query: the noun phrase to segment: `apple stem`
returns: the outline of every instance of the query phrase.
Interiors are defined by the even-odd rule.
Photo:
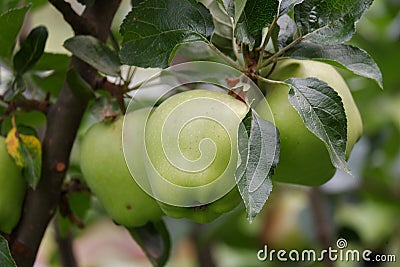
[[[258,80],[262,82],[269,83],[269,84],[273,84],[282,85],[289,86],[288,84],[282,81],[273,80],[266,78],[263,77],[259,75],[255,75],[254,77]]]
[[[297,38],[292,42],[285,47],[280,50],[267,59],[264,63],[258,65],[256,69],[257,71],[267,66],[273,62],[291,48],[299,43],[303,40],[309,35],[307,34],[308,35],[301,36]]]

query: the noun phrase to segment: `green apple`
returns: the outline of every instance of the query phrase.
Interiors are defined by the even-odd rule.
[[[26,190],[26,183],[21,171],[8,153],[6,147],[5,138],[0,136],[0,232],[10,233],[19,221],[23,202]]]
[[[272,111],[272,116],[263,109],[258,110],[261,117],[269,121],[274,122],[280,133],[280,160],[272,179],[276,181],[313,186],[320,185],[329,180],[334,174],[336,170],[332,164],[330,158],[327,148],[323,142],[307,129],[297,112],[291,105],[288,100],[289,87],[282,85],[275,85],[269,84],[265,85],[266,93],[266,99]],[[288,59],[279,62],[269,79],[284,81],[289,78],[301,78],[314,77],[326,82],[338,93],[342,100],[347,118],[347,137],[346,156],[348,157],[354,145],[362,134],[362,124],[361,117],[350,91],[344,80],[338,72],[331,66],[321,62],[306,60],[299,60]]]
[[[146,169],[154,196],[160,201],[160,205],[164,212],[171,217],[179,218],[184,217],[200,223],[208,223],[224,213],[231,210],[241,202],[241,198],[236,186],[235,175],[238,159],[237,140],[238,127],[248,111],[248,106],[243,102],[225,93],[207,90],[190,90],[172,96],[155,109],[146,126],[145,139],[148,161]]]
[[[84,136],[81,145],[81,169],[84,177],[89,187],[101,202],[107,212],[116,223],[129,227],[134,227],[141,226],[150,221],[156,221],[160,219],[162,215],[162,211],[155,200],[140,188],[133,178],[126,164],[123,151],[122,138],[122,128],[124,120],[122,117],[112,122],[100,122],[91,127]],[[146,120],[148,111],[144,109],[128,113],[125,120],[136,126],[139,129],[144,127]],[[137,148],[144,145],[139,142],[140,138],[138,138]],[[138,154],[139,157],[143,156]]]

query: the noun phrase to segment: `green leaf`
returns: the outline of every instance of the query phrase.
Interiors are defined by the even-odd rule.
[[[167,261],[169,257],[171,246],[169,233],[163,221],[157,222],[150,222],[143,226],[139,227],[131,228],[127,228],[131,235],[137,243],[143,250],[153,266],[158,267],[164,266]]]
[[[280,26],[278,24],[274,24],[276,25],[272,28],[270,40],[273,46],[273,48],[275,52],[279,50],[279,41],[278,39],[280,30]],[[264,40],[265,43],[268,40]]]
[[[131,0],[131,4],[132,6],[136,6],[140,4],[145,1],[147,0]]]
[[[18,6],[19,0],[3,0],[1,1],[0,2],[0,14],[4,13],[5,12],[10,9],[14,8]]]
[[[73,189],[67,193],[60,203],[58,212],[57,213],[57,221],[61,237],[62,236],[67,236],[70,232],[72,228],[82,228],[85,224],[86,215],[91,207],[91,193],[86,191],[73,191]],[[72,184],[72,186],[80,186],[77,184]],[[76,189],[79,190],[79,188]]]
[[[45,92],[49,92],[52,97],[57,97],[64,81],[67,71],[70,59],[70,57],[66,55],[62,54],[58,54],[48,53],[45,52],[38,62],[35,65],[32,69],[32,73],[31,77],[36,86]]]
[[[13,120],[17,126],[18,132],[28,135],[33,135],[37,137],[37,133],[35,129],[37,129],[45,126],[46,122],[46,116],[42,113],[38,111],[32,111],[28,112],[24,111],[17,111],[13,113],[13,117],[8,117],[3,120],[1,127],[1,135],[7,135],[9,131],[13,128]]]
[[[200,1],[209,9],[213,19],[214,28],[215,28],[211,38],[211,42],[220,50],[227,55],[233,55],[232,41],[233,31],[233,27],[232,23],[231,18],[224,9],[223,5],[219,4],[218,1]]]
[[[16,39],[24,21],[25,16],[31,5],[28,5],[23,7],[10,10],[0,15],[0,30],[1,34],[0,43],[0,61],[3,61],[4,64],[9,65],[11,57],[16,41]]]
[[[232,40],[232,30],[233,32],[232,23],[230,17],[226,14],[222,8],[223,7],[216,2],[217,1],[212,1],[212,2],[205,6],[209,9],[211,14],[213,18],[214,28],[213,36],[218,35],[226,39]]]
[[[351,71],[355,74],[375,80],[382,89],[383,87],[383,83],[382,74],[378,66],[368,53],[360,48],[349,45],[342,44],[327,46],[303,41],[295,46],[284,54],[287,56],[300,59],[311,59],[331,64],[335,66],[347,69]]]
[[[17,267],[17,266],[13,258],[12,257],[9,249],[7,240],[2,236],[0,234],[0,266],[5,267]]]
[[[277,24],[279,27],[278,41],[278,45],[279,49],[282,49],[291,43],[294,39],[294,37],[297,31],[297,27],[295,23],[290,17],[290,16],[286,14],[281,16],[280,16],[278,20],[277,19]]]
[[[273,20],[278,11],[279,1],[277,0],[247,0],[244,10],[238,22],[239,23],[244,23],[250,33],[253,33],[259,31],[268,26]]]
[[[26,89],[26,85],[25,81],[22,76],[18,75],[14,77],[14,79],[4,94],[4,100],[6,101],[10,101],[14,100],[20,96],[25,90]]]
[[[121,25],[120,32],[123,37],[122,48],[121,46],[120,57],[124,64],[133,65],[141,67],[155,67],[166,68],[175,54],[177,47],[181,44],[190,42],[205,41],[207,37],[211,36],[214,29],[210,12],[201,4],[194,0],[148,0],[137,6],[134,6],[132,10],[126,17]]]
[[[23,42],[19,51],[14,55],[13,60],[13,65],[15,72],[16,70],[17,75],[21,75],[34,66],[39,60],[43,54],[48,34],[46,27],[42,26],[34,28]]]
[[[36,75],[32,75],[32,80],[34,81],[35,85],[45,92],[50,94],[53,98],[58,96],[66,76],[66,72],[61,72],[55,71],[49,75],[44,77]]]
[[[204,2],[211,2],[208,4],[218,4],[224,9],[228,16],[234,18],[235,14],[235,5],[234,0],[225,0],[207,1],[203,1],[205,0],[201,1],[205,6],[209,6]]]
[[[235,174],[238,187],[246,207],[248,220],[252,221],[255,217],[262,209],[272,190],[272,182],[270,178],[273,174],[279,159],[279,133],[276,127],[269,122],[262,119],[255,113],[250,111],[243,122],[246,129],[245,131],[241,130],[239,132],[238,146],[240,158],[240,165],[238,166]]]
[[[56,72],[66,72],[70,59],[70,57],[64,54],[60,54],[50,53],[45,52],[39,60],[32,69],[32,70],[37,71],[44,71],[53,70]]]
[[[235,36],[237,40],[244,44],[248,44],[252,49],[256,44],[256,40],[251,33],[250,34],[245,24],[242,23],[238,23],[237,27],[235,29]],[[258,36],[259,38],[257,39],[261,40],[261,32],[259,32]]]
[[[224,9],[227,14],[232,18],[233,18],[235,26],[239,20],[243,12],[246,5],[247,0],[216,0]],[[214,0],[210,0],[213,2],[214,2]],[[201,2],[205,2],[204,0]]]
[[[261,32],[263,28],[268,27],[273,20],[278,11],[279,1],[277,0],[248,0],[235,29],[235,35],[238,40],[244,43],[249,45],[254,46],[256,40],[261,39]]]
[[[285,15],[286,14],[296,5],[304,1],[305,0],[282,0],[280,4],[279,12],[279,16]]]
[[[75,96],[79,99],[84,102],[88,101],[90,98],[94,97],[94,93],[91,87],[79,74],[75,68],[71,68],[67,73],[67,75],[66,80],[69,86],[69,87]]]
[[[91,206],[91,194],[88,192],[83,191],[79,192],[80,191],[76,192],[72,192],[68,195],[68,199],[70,207],[72,212],[83,221],[87,213]]]
[[[184,44],[179,47],[176,54],[184,58],[185,62],[188,61],[218,61],[219,57],[215,55],[215,53],[211,50],[207,44],[203,43],[192,43],[188,44]]]
[[[87,36],[79,35],[81,36],[76,36],[69,39],[64,42],[64,47],[70,51],[75,56],[82,60],[101,72],[113,76],[118,76],[120,71],[120,62],[118,56],[114,51],[107,47],[104,43],[97,39],[91,36]]]
[[[13,127],[8,134],[6,140],[7,150],[16,163],[16,165],[22,168],[24,176],[29,186],[35,189],[40,179],[41,174],[42,156],[42,149],[40,140],[38,139],[36,135],[28,133],[25,127],[25,130],[18,128]]]
[[[316,43],[331,45],[346,42],[352,37],[355,31],[355,24],[360,18],[365,11],[369,8],[373,1],[374,0],[304,0],[302,3],[298,4],[294,7],[294,12],[295,20],[300,30],[302,35],[307,35],[308,39]]]
[[[291,86],[288,97],[289,101],[298,113],[304,122],[306,127],[320,139],[325,143],[328,149],[333,165],[337,168],[350,173],[349,167],[345,159],[347,138],[347,120],[346,115],[341,98],[334,89],[324,82],[315,78],[292,78],[285,81]]]

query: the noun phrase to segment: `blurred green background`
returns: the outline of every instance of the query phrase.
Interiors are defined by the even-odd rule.
[[[350,158],[350,165],[354,174],[354,178],[339,171],[331,181],[317,189],[279,184],[274,184],[274,189],[263,211],[252,224],[249,224],[243,210],[237,210],[208,225],[197,225],[184,220],[167,219],[167,224],[172,233],[173,247],[171,258],[168,266],[175,267],[205,266],[238,267],[261,266],[379,266],[392,267],[399,266],[400,260],[400,65],[400,0],[376,0],[371,8],[357,25],[357,33],[351,42],[368,52],[375,60],[383,72],[384,86],[383,92],[373,81],[354,76],[348,72],[341,71],[349,84],[361,113],[364,125],[364,136],[357,144]],[[101,215],[101,207],[97,207],[100,212],[89,213],[85,221],[87,227],[82,230],[72,229],[75,236],[74,249],[81,266],[150,266],[144,255],[123,228],[116,226],[108,219]],[[347,242],[347,249],[370,250],[375,254],[395,255],[397,262],[354,262],[338,261],[331,265],[320,262],[280,262],[276,259],[272,262],[262,262],[257,259],[257,252],[267,244],[269,250],[313,249],[321,251],[324,241],[331,240],[333,249],[337,249],[335,241],[343,237]],[[36,0],[28,21],[32,27],[42,24],[49,28],[49,38],[46,48],[47,52],[68,53],[61,45],[73,32],[53,7],[48,5],[42,6],[46,1]],[[53,238],[54,230],[49,228],[42,246],[35,266],[59,266],[56,246]],[[117,32],[119,24],[129,9],[129,1],[125,1],[115,20],[114,30]],[[79,11],[83,8],[76,4],[75,8]]]

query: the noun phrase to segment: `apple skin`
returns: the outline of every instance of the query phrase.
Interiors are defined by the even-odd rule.
[[[141,226],[150,221],[158,221],[163,214],[155,199],[150,196],[142,190],[132,177],[126,164],[123,152],[122,139],[122,128],[124,120],[122,117],[112,122],[101,122],[96,124],[90,128],[83,138],[81,145],[81,169],[84,177],[89,187],[101,202],[107,212],[116,223],[129,227],[136,227]],[[144,109],[131,112],[126,115],[126,120],[139,128],[143,128],[146,121],[148,110]],[[144,144],[137,143],[138,148]]]
[[[235,182],[235,172],[237,164],[237,135],[239,124],[248,112],[248,108],[246,104],[225,93],[198,89],[184,92],[174,95],[163,102],[151,115],[146,127],[145,140],[149,160],[160,176],[172,184],[191,189],[211,184],[223,177],[234,185],[222,193],[220,197],[210,200],[212,194],[223,187],[211,186],[193,194],[191,190],[183,191],[166,190],[160,182],[152,179],[150,174],[149,181],[153,190],[158,197],[160,205],[166,215],[175,218],[186,218],[199,223],[209,223],[221,215],[235,208],[241,201],[241,197]],[[167,158],[165,151],[165,146],[174,141],[168,141],[173,134],[164,129],[167,133],[162,140],[162,133],[164,124],[172,123],[172,128],[179,132],[178,140],[179,152],[190,161],[195,161],[216,149],[215,157],[211,164],[205,168],[198,171],[192,172],[173,164],[176,158]],[[212,117],[220,115],[221,123],[207,119],[198,119],[190,120],[190,114],[188,120],[182,119],[194,110],[194,117],[198,113]],[[209,137],[214,143],[214,149],[202,142]],[[190,202],[190,205],[171,204],[170,200],[185,203]],[[169,122],[169,116],[174,113],[179,115]],[[206,101],[196,106],[193,101]],[[183,126],[182,121],[188,122],[191,121]]]
[[[14,161],[8,153],[6,147],[5,138],[0,136],[0,231],[9,234],[19,221],[23,202],[27,186],[24,178],[22,175],[21,169],[16,165]]]
[[[297,112],[291,105],[288,99],[289,87],[282,85],[264,85],[266,90],[266,99],[271,109],[273,116],[273,121],[271,115],[260,109],[259,112],[262,118],[271,122],[274,122],[280,133],[280,160],[272,178],[274,181],[289,183],[311,186],[317,186],[325,183],[333,176],[336,170],[331,162],[328,150],[323,142],[307,129]],[[289,78],[301,78],[314,77],[326,82],[337,92],[342,99],[347,117],[347,136],[346,157],[348,158],[354,145],[362,135],[363,128],[360,114],[355,103],[348,87],[341,75],[337,72],[335,68],[327,64],[320,62],[308,60],[301,60],[287,59],[279,62],[269,79],[284,81]]]
[[[224,196],[221,198],[211,203],[206,204],[192,207],[179,207],[159,202],[161,208],[165,214],[172,218],[185,218],[197,223],[206,224],[211,222],[215,220],[223,214],[231,211],[239,205],[242,201],[241,196],[236,186]]]

